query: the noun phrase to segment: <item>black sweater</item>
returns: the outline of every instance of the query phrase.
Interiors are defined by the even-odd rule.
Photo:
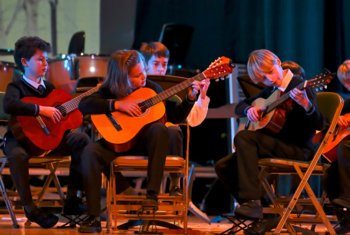
[[[105,88],[100,88],[99,91],[87,97],[84,97],[79,104],[80,111],[84,114],[103,114],[115,111],[114,108],[115,97],[111,93],[109,89]],[[167,120],[174,123],[180,123],[184,121],[193,107],[194,102],[189,101],[186,99],[179,104],[173,101],[169,100],[166,101],[166,112]],[[145,87],[153,89],[157,94],[163,91],[160,85],[147,79]]]
[[[341,94],[343,99],[344,99],[344,104],[341,114],[343,115],[349,113],[350,113],[350,91],[346,91],[348,92],[345,92]]]
[[[22,98],[27,97],[34,97],[43,98],[48,96],[52,92],[55,87],[50,83],[44,80],[45,86],[46,88],[42,96],[39,91],[35,88],[26,82],[22,79],[19,80],[15,81],[8,84],[3,102],[3,107],[5,112],[11,115],[10,118],[13,118],[13,116],[37,116],[39,113],[39,106],[36,104],[28,103],[21,101]],[[11,133],[11,130],[9,126],[7,135]]]
[[[48,96],[52,91],[55,87],[49,82],[44,80],[45,86],[46,87],[45,92],[41,95],[39,91],[32,86],[23,80],[21,79],[19,80],[8,84],[5,95],[3,103],[4,111],[9,114],[12,115],[30,116],[34,116],[38,115],[39,111],[38,105],[24,102],[21,101],[22,98],[27,97],[34,97],[43,98]]]
[[[313,107],[310,113],[306,113],[305,109],[293,100],[292,103],[292,110],[287,113],[286,120],[285,124],[280,132],[275,137],[283,141],[288,144],[292,144],[303,148],[307,148],[313,150],[312,138],[315,133],[315,130],[322,130],[325,124],[324,119],[322,115],[319,111],[315,102],[315,94],[312,89],[306,88],[307,94],[309,98],[312,103]],[[261,93],[256,96],[246,99],[238,103],[235,109],[235,113],[240,116],[246,116],[246,111],[251,105],[254,100],[258,98],[262,98],[267,99],[273,92],[273,87],[269,87],[264,89]],[[288,86],[285,92],[289,91],[298,85],[301,81],[300,77],[294,76]]]

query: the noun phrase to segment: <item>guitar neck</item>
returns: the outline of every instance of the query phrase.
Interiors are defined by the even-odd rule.
[[[81,100],[83,98],[92,94],[97,91],[98,91],[99,87],[95,87],[93,88],[82,94],[81,94],[74,98],[58,106],[57,109],[64,115],[62,116],[66,115],[74,110],[78,108],[79,103]]]
[[[160,102],[165,100],[174,95],[187,88],[191,85],[193,81],[197,80],[200,81],[206,78],[204,74],[202,73],[199,74],[184,81],[180,83],[165,90],[157,95],[146,100],[140,103],[139,105],[143,111]]]
[[[284,102],[291,97],[289,95],[291,90],[286,93],[285,93],[280,97],[276,100],[270,104],[268,106],[265,112],[266,113],[268,113],[275,109],[276,107]],[[304,89],[305,85],[304,87],[304,82],[303,82],[299,84],[295,87],[301,90],[302,89]]]

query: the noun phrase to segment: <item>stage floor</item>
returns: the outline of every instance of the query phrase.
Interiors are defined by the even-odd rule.
[[[18,223],[19,221],[20,228],[16,229],[12,227],[12,223],[9,216],[5,214],[0,214],[0,234],[3,235],[11,234],[12,235],[54,235],[72,235],[79,234],[77,228],[67,228],[61,229],[57,228],[45,229],[40,228],[37,224],[33,224],[28,227],[25,226],[26,217],[22,214],[16,214]],[[211,235],[219,234],[230,228],[232,225],[228,220],[224,219],[219,222],[209,224],[205,222],[196,216],[190,215],[189,217],[188,230],[188,234]],[[157,230],[165,235],[176,234],[183,234],[183,230],[170,230],[159,227]],[[137,227],[126,231],[124,230],[112,230],[111,233],[114,234],[132,235],[135,231],[139,231]],[[326,230],[324,226],[320,225],[317,225],[316,230],[317,233],[312,234],[325,234]],[[106,224],[103,220],[102,224],[103,228],[103,232],[100,234],[107,234]],[[311,225],[301,224],[302,227],[307,228]],[[64,223],[63,222],[59,222],[58,226]],[[244,234],[242,231],[236,234]],[[215,217],[211,217],[212,220]]]

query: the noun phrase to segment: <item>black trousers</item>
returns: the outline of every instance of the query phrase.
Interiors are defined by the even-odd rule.
[[[169,139],[169,145],[168,154],[166,155],[183,156],[183,133],[180,127],[176,125],[172,126],[170,126],[166,129],[168,129]],[[129,187],[130,187],[129,180],[124,177],[121,173],[117,173],[116,175],[116,179],[118,183],[116,188],[116,192],[119,193],[123,192],[125,190]],[[170,173],[171,178],[172,177],[178,177],[179,173]],[[105,175],[109,176],[109,172],[110,168],[104,170]]]
[[[344,139],[339,145],[337,149],[338,163],[339,184],[340,187],[339,194],[340,197],[345,197],[350,198],[350,139]]]
[[[331,200],[335,198],[340,197],[350,198],[350,139],[348,138],[341,141],[337,147],[336,151],[337,157],[337,161],[333,162],[331,166],[327,171],[325,182],[325,187],[328,195]]]
[[[216,163],[215,168],[217,174],[220,179],[239,203],[244,201],[260,199],[262,194],[261,187],[258,177],[259,172],[258,161],[261,158],[267,158],[271,157],[292,159],[299,160],[307,160],[311,154],[310,150],[287,144],[271,136],[256,131],[242,130],[235,137],[234,142],[236,149],[235,153],[225,157]]]
[[[32,205],[33,203],[32,197],[29,184],[29,159],[34,156],[28,154],[26,151],[17,141],[12,135],[7,135],[5,143],[4,151],[8,158],[11,175],[15,185],[16,189],[17,189],[23,206]],[[81,158],[81,154],[83,149],[89,142],[89,137],[84,133],[71,133],[66,134],[59,146],[53,151],[48,155],[66,156],[71,154],[71,163],[70,167],[68,187],[68,191],[82,189],[82,181],[81,176],[79,171],[79,167]]]
[[[170,126],[168,127],[169,139],[169,149],[168,154],[171,155],[179,156],[183,156],[183,133],[180,127],[176,125],[172,126]]]
[[[144,128],[141,132],[135,145],[132,150],[122,153],[116,153],[110,150],[104,145],[102,141],[96,143],[92,143],[85,147],[83,154],[84,158],[81,162],[81,171],[83,178],[84,186],[86,194],[88,211],[89,215],[99,216],[101,209],[100,204],[101,172],[107,172],[111,162],[118,156],[127,155],[144,155],[148,156],[147,183],[147,196],[157,199],[156,198],[159,193],[161,181],[162,181],[166,155],[168,151],[169,138],[168,129],[164,124],[158,123],[153,123]],[[117,178],[118,182],[121,178]]]

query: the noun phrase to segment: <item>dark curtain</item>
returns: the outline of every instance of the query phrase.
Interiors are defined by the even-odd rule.
[[[138,0],[137,7],[135,33],[133,48],[137,50],[142,42],[158,41],[163,24],[172,23],[187,24],[194,28],[191,45],[186,58],[184,67],[194,69],[204,69],[216,58],[223,55],[230,57],[235,63],[245,63],[251,51],[263,48],[273,51],[282,60],[292,60],[297,62],[305,68],[307,78],[312,77],[327,68],[335,73],[342,61],[350,58],[350,0],[345,0]],[[201,164],[212,164],[227,154],[233,141],[227,139],[227,121],[222,119],[208,119],[200,127],[191,128],[191,143],[190,152],[191,160]],[[228,92],[224,82],[216,83],[212,82],[207,95],[211,98],[210,107],[213,108],[225,104],[228,100],[225,96]],[[203,194],[208,189],[202,190],[197,189],[192,196],[192,201],[209,199],[208,195],[203,199]],[[329,86],[328,90],[341,91],[339,83],[336,78]],[[214,189],[215,194],[226,195],[224,190]],[[222,200],[225,209],[232,203]],[[220,206],[215,200],[214,206],[217,211]],[[209,203],[205,203],[205,210],[210,213],[207,208]]]
[[[265,48],[274,52],[283,60],[293,60],[301,64],[305,69],[309,78],[320,72],[325,66],[334,72],[341,62],[350,57],[350,17],[348,13],[350,9],[350,1],[342,0],[243,0],[139,0],[137,6],[137,18],[136,22],[134,48],[138,48],[141,42],[158,40],[163,24],[173,22],[194,26],[194,32],[191,46],[186,61],[186,66],[192,68],[205,68],[212,60],[221,55],[228,55],[236,62],[245,63],[251,51],[256,49]]]
[[[135,30],[135,40],[132,48],[138,49],[142,42],[158,41],[163,24],[170,22],[191,25],[194,29],[192,42],[186,58],[185,67],[193,69],[204,69],[216,58],[223,55],[230,57],[237,63],[245,63],[251,51],[263,48],[269,49],[278,55],[281,60],[294,60],[305,68],[307,78],[312,77],[327,68],[334,72],[342,61],[350,58],[350,5],[350,1],[346,0],[198,0],[139,0],[137,4],[137,14]],[[228,148],[222,147],[223,143],[227,144],[226,137],[226,122],[222,120],[207,120],[200,126],[192,129],[191,148],[191,156],[195,157],[197,161],[203,162],[209,159],[217,159],[223,157]],[[225,83],[211,84],[208,94],[211,98],[210,108],[225,104],[227,100],[225,96]],[[336,80],[330,85],[330,89],[338,89]]]

